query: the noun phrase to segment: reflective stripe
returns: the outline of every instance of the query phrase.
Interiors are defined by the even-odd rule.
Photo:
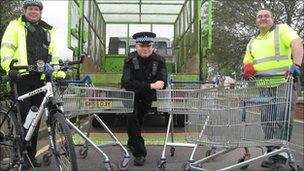
[[[48,45],[51,41],[51,36],[49,31],[46,31],[47,37],[47,39]]]
[[[13,50],[14,51],[18,48],[14,45],[10,43],[5,43],[5,42],[1,44],[1,48],[6,47]]]
[[[280,60],[280,48],[279,33],[279,27],[277,24],[274,31],[274,41],[275,55],[277,59],[275,60]]]
[[[252,57],[253,55],[251,54],[252,50],[252,44],[255,38],[256,37],[252,37],[249,43],[249,51],[251,55]]]
[[[280,60],[281,56],[280,58],[280,48],[279,33],[279,25],[276,25],[274,32],[274,40],[275,56],[278,57],[274,60]],[[252,51],[252,45],[255,38],[256,37],[252,37],[250,41],[249,42],[249,50],[251,54]],[[268,58],[267,56],[266,58]]]
[[[273,74],[276,74],[288,71],[289,68],[287,67],[283,67],[283,68],[269,69],[270,70],[261,71],[257,71],[257,74],[271,74],[269,75]]]
[[[290,58],[287,56],[269,56],[271,57],[267,57],[258,59],[254,59],[253,62],[255,64],[259,64],[265,62],[269,62],[275,60],[287,60]]]
[[[12,60],[14,58],[11,56],[6,56],[8,57],[3,57],[2,60],[2,62],[4,62],[8,60]]]

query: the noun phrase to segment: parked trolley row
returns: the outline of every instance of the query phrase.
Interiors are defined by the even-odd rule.
[[[203,82],[196,81],[188,82],[183,81],[181,82],[170,80],[168,88],[164,90],[157,90],[157,103],[159,112],[169,113],[169,119],[163,149],[158,166],[159,170],[165,170],[166,166],[166,148],[170,145],[170,154],[174,157],[175,147],[188,147],[193,149],[188,160],[183,165],[184,170],[194,169],[199,170],[217,169],[218,170],[230,170],[240,168],[246,168],[251,164],[271,156],[284,153],[288,158],[288,162],[291,168],[297,169],[297,164],[293,156],[295,146],[288,141],[290,136],[292,127],[291,122],[291,104],[293,80],[290,76],[286,82],[277,81],[264,77],[249,81],[242,81],[237,84],[234,89],[228,89],[219,86],[215,86],[207,89],[202,87]],[[132,113],[134,104],[134,92],[117,89],[109,89],[94,87],[90,77],[86,76],[83,80],[75,81],[66,81],[57,86],[56,93],[60,93],[67,124],[86,141],[79,150],[79,154],[82,159],[86,158],[88,154],[88,148],[92,146],[104,159],[103,164],[107,170],[113,170],[113,164],[108,156],[102,149],[102,147],[118,145],[123,151],[122,161],[118,164],[119,170],[127,170],[130,158],[129,153],[118,139],[97,114],[104,113]],[[239,157],[238,162],[223,168],[206,168],[204,164],[215,158],[239,148],[245,148],[244,155]],[[113,142],[106,144],[95,144],[90,138],[91,124],[94,117],[113,139]],[[185,131],[186,143],[182,143],[174,142],[174,136],[173,119],[174,115],[185,115]],[[249,148],[262,148],[266,146],[280,146],[280,148],[269,153],[264,153],[262,149],[261,155],[252,157]],[[88,118],[89,122],[89,126],[87,130],[82,129],[70,120],[79,116]],[[194,159],[194,155],[198,149],[198,145],[208,149],[205,157],[198,159]],[[51,153],[46,153],[43,157],[43,161],[48,161]],[[304,151],[302,146],[301,149],[296,151]]]
[[[245,154],[239,158],[238,163],[222,168],[210,168],[208,169],[229,170],[239,168],[246,168],[251,164],[265,158],[279,154],[286,153],[290,167],[296,169],[297,165],[292,154],[291,144],[287,141],[292,129],[290,111],[291,104],[293,79],[289,78],[286,82],[267,77],[261,77],[254,80],[241,82],[232,89],[226,89],[223,87],[218,87],[206,89],[201,89],[198,82],[182,82],[177,86],[178,82],[172,83],[167,90],[157,90],[158,110],[169,113],[170,114],[164,146],[158,166],[160,170],[165,170],[166,161],[165,152],[167,146],[170,146],[171,156],[174,156],[175,146],[189,147],[193,149],[189,159],[183,166],[184,170],[194,169],[201,170],[209,170],[203,165],[208,161],[234,150],[238,148],[245,148]],[[178,143],[174,142],[173,126],[172,121],[173,115],[178,115],[185,114],[185,131],[187,143]],[[248,147],[261,148],[266,146],[278,146],[282,147],[275,151],[268,153],[261,152],[261,155],[252,158]],[[200,144],[208,148],[205,158],[194,160],[194,155]],[[169,135],[171,131],[171,141],[168,141]]]

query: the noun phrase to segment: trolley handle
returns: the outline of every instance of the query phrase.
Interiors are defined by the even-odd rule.
[[[246,79],[247,80],[252,80],[260,78],[264,78],[279,77],[285,77],[286,79],[290,78],[291,75],[289,74],[256,74],[249,78],[246,78],[244,74],[242,74],[242,77]]]
[[[283,74],[256,74],[255,73],[254,78],[259,78],[272,77],[284,76],[284,77],[287,75]]]
[[[170,80],[169,83],[182,83],[195,84],[203,84],[207,82],[201,81],[186,81],[174,80]]]
[[[92,78],[88,75],[86,75],[83,79],[79,80],[61,80],[62,83],[72,83],[81,84],[85,83],[92,84],[93,83]]]

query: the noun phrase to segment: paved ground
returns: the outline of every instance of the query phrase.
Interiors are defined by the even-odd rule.
[[[166,155],[167,159],[166,170],[182,170],[183,163],[187,162],[191,153],[192,149],[183,147],[176,147],[175,155],[171,158],[170,153],[168,147]],[[157,166],[157,162],[159,161],[163,147],[164,146],[158,145],[150,145],[146,147],[148,151],[147,160],[145,166],[141,167],[137,167],[133,166],[133,156],[129,163],[129,170],[158,170]],[[238,149],[203,165],[206,168],[210,170],[216,170],[226,166],[233,165],[241,158],[244,151],[243,149]],[[89,150],[88,157],[82,160],[78,155],[78,164],[80,170],[105,170],[103,163],[104,158],[100,155],[94,149],[90,148]],[[303,144],[304,138],[303,133],[304,127],[303,122],[296,122],[294,127],[292,141],[296,145],[292,145],[293,150],[297,153],[294,153],[296,159],[303,168],[304,162],[303,153],[304,142]],[[150,122],[146,125],[144,131],[144,135],[152,134],[161,137],[164,137],[164,133],[166,129],[165,125],[164,120],[150,118],[151,119],[147,119],[156,123]],[[103,148],[104,152],[108,155],[114,165],[115,170],[118,170],[117,166],[122,160],[124,155],[122,150],[118,146],[114,147],[109,147]],[[200,159],[204,156],[206,151],[210,147],[202,146],[197,149],[195,156],[195,159]],[[44,137],[39,143],[40,149],[38,159],[42,159],[41,158],[47,148],[45,146],[47,142]],[[124,121],[119,122],[112,129],[116,133],[125,133]],[[260,161],[249,166],[246,170],[264,170],[260,166]],[[253,157],[258,156],[262,154],[262,150],[254,148],[250,149]],[[104,134],[102,128],[96,128],[91,132],[97,133]],[[51,164],[50,168],[45,166],[37,170],[54,170],[54,168]],[[183,128],[177,128],[175,132],[183,133]],[[79,145],[76,149],[77,155],[80,148]]]

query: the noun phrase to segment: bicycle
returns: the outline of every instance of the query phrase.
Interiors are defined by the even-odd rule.
[[[35,169],[27,153],[27,147],[35,130],[35,128],[41,119],[43,114],[45,115],[48,133],[48,137],[50,144],[51,155],[54,156],[57,170],[78,170],[77,161],[70,129],[65,118],[62,101],[56,91],[55,78],[53,78],[51,73],[46,73],[44,70],[45,64],[41,62],[37,62],[37,65],[19,66],[13,66],[18,60],[13,60],[10,64],[10,70],[9,75],[2,77],[2,82],[11,82],[13,86],[13,94],[10,100],[10,106],[7,108],[2,106],[0,109],[0,162],[0,170],[9,170],[14,167],[18,167],[18,170],[21,170],[27,158],[32,168],[33,167]],[[45,85],[39,88],[20,96],[18,95],[16,82],[22,73],[19,73],[20,69],[26,72],[33,72],[44,73],[46,77]],[[25,130],[21,121],[20,101],[41,93],[45,92],[45,95],[36,115],[30,124],[29,128]],[[83,56],[80,61],[74,61],[63,63],[62,62],[53,66],[56,71],[66,71],[70,66],[82,63]]]

